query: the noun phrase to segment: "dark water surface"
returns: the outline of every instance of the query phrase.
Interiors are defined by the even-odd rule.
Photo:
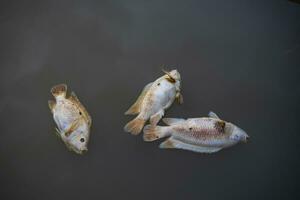
[[[0,184],[1,199],[155,199],[296,199],[299,177],[299,152],[300,40],[300,6],[284,0],[272,1],[239,1],[119,1],[0,1]],[[144,143],[141,137],[135,137],[123,132],[123,127],[132,117],[122,115],[134,101],[143,86],[162,75],[162,64],[168,69],[177,68],[182,76],[184,103],[181,107],[175,103],[165,114],[169,117],[204,117],[212,109],[224,119],[236,123],[251,136],[249,144],[240,144],[211,155],[206,155],[176,150],[162,150],[158,148],[160,142]],[[93,122],[89,152],[83,157],[68,151],[54,134],[55,125],[46,102],[52,98],[49,91],[52,86],[59,83],[67,83],[77,94],[92,116]]]

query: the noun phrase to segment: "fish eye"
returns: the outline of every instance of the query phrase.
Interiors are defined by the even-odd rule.
[[[84,143],[82,142],[85,142],[85,140],[86,139],[82,138],[81,137],[80,142]]]
[[[192,130],[192,127],[190,127],[189,130]]]
[[[83,115],[81,114],[83,113],[79,112],[80,115]]]
[[[160,84],[161,83],[156,84],[159,86]]]

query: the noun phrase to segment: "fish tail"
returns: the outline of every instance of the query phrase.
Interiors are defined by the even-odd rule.
[[[144,141],[151,142],[149,141],[154,141],[156,140],[167,136],[171,134],[168,133],[168,131],[166,131],[166,127],[158,126],[149,125],[145,126],[145,127],[143,131],[144,133],[143,137]]]
[[[124,130],[125,132],[129,132],[134,135],[138,135],[141,132],[146,121],[137,117],[136,118],[125,125]]]
[[[60,85],[56,85],[51,88],[51,92],[54,97],[60,96],[64,96],[65,98],[67,90],[67,85],[65,84],[58,84]]]

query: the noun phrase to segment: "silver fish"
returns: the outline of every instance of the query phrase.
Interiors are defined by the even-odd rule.
[[[124,131],[129,132],[135,135],[139,134],[142,130],[146,121],[150,119],[150,123],[155,126],[163,116],[166,109],[170,107],[175,99],[181,104],[183,103],[183,98],[180,92],[180,88],[181,78],[179,73],[176,69],[169,72],[165,71],[165,75],[150,83],[145,86],[142,92],[137,100],[125,113],[127,115],[132,115],[139,114],[136,118],[124,126]]]
[[[238,143],[241,141],[246,142],[249,137],[246,132],[241,129],[232,123],[221,120],[214,112],[210,112],[208,118],[202,117],[204,118],[177,119],[179,118],[164,118],[163,120],[165,124],[170,126],[155,126],[147,125],[144,129],[144,141],[153,141],[164,137],[171,136],[167,140],[160,144],[159,148],[168,148],[183,149],[203,153],[213,153],[218,151],[224,148],[229,147]]]
[[[58,136],[59,136],[69,149],[79,154],[82,154],[88,150],[87,146],[89,141],[91,123],[92,121],[90,116],[84,107],[80,102],[74,92],[71,93],[69,97],[66,97],[67,89],[67,85],[61,84],[53,87],[51,90],[52,95],[55,97],[55,100],[49,100],[48,103],[50,109],[53,115],[54,120],[56,123],[57,127],[56,131]]]

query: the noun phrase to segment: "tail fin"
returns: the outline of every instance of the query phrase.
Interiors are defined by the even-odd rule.
[[[144,141],[151,142],[149,141],[154,141],[161,138],[165,137],[169,135],[167,131],[166,133],[166,127],[158,126],[149,125],[145,126],[145,127],[143,131],[144,133],[143,137]]]
[[[129,132],[134,135],[138,135],[142,130],[146,121],[137,117],[136,118],[125,125],[124,130],[125,132]]]
[[[61,96],[65,97],[66,95],[67,89],[67,85],[65,84],[60,84],[58,85],[57,85],[51,88],[51,92],[54,97]]]

